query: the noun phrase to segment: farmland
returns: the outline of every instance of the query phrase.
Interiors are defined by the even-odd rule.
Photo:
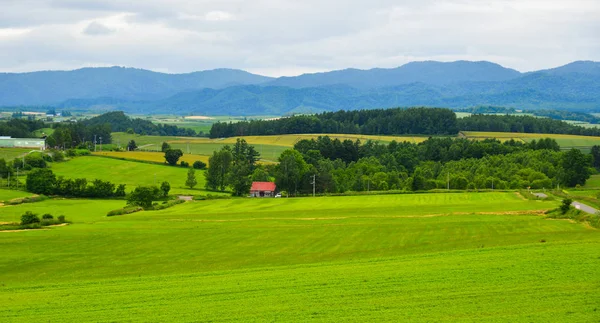
[[[420,136],[385,136],[363,135],[341,134],[306,134],[263,136],[251,136],[214,139],[191,137],[155,136],[145,136],[122,133],[113,133],[113,143],[118,142],[122,147],[131,140],[134,140],[141,150],[157,151],[160,150],[162,142],[167,142],[175,149],[180,149],[185,153],[208,156],[212,155],[213,151],[221,149],[223,146],[234,144],[238,138],[246,140],[250,144],[255,146],[256,150],[260,152],[263,160],[267,162],[275,162],[284,150],[292,148],[295,143],[303,139],[308,139],[315,138],[326,135],[333,139],[346,140],[360,140],[364,142],[371,140],[384,143],[388,143],[394,140],[399,142],[406,141],[416,143],[425,141],[428,137]]]
[[[20,157],[29,152],[33,150],[30,148],[0,148],[0,158],[4,159],[8,161],[12,160],[18,157]]]
[[[160,152],[133,151],[122,152],[107,151],[99,152],[93,153],[93,155],[102,156],[125,159],[128,160],[138,160],[164,164],[165,162],[164,153]],[[208,156],[197,155],[191,154],[185,154],[179,158],[179,161],[184,161],[192,165],[196,161],[201,161],[208,164]]]
[[[0,233],[0,245],[3,249],[0,278],[4,290],[0,294],[0,316],[5,321],[35,320],[41,316],[52,321],[110,321],[116,319],[128,321],[231,321],[300,320],[317,319],[323,321],[453,321],[457,320],[538,321],[592,321],[596,318],[600,279],[595,275],[600,237],[597,230],[572,222],[543,219],[536,211],[555,207],[558,203],[526,200],[511,192],[491,193],[449,193],[279,199],[240,199],[191,202],[161,211],[147,211],[120,217],[105,218],[107,210],[122,207],[124,201],[80,200],[52,200],[2,209],[0,221],[13,221],[26,210],[65,214],[74,224],[65,227],[17,233]]]
[[[562,148],[581,148],[588,149],[595,145],[600,145],[600,137],[584,136],[574,135],[552,134],[522,133],[494,132],[477,132],[464,131],[460,132],[467,138],[478,139],[496,138],[502,141],[513,139],[518,141],[527,142],[544,138],[554,138]]]
[[[109,158],[92,156],[76,157],[68,162],[60,163],[54,163],[51,169],[58,176],[63,176],[66,178],[87,178],[88,180],[99,179],[109,181],[116,184],[127,184],[127,192],[138,186],[159,184],[165,180],[171,183],[171,194],[186,194],[197,195],[206,193],[202,189],[204,186],[204,180],[203,171],[196,171],[196,177],[199,185],[194,189],[190,189],[184,186],[188,169],[180,167],[150,164],[131,161],[126,161]]]

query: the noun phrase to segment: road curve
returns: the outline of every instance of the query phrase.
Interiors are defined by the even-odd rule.
[[[590,214],[597,214],[598,210],[594,208],[576,201],[572,202],[571,206],[575,207],[575,208]]]

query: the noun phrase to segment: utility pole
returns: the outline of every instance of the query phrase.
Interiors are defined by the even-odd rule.
[[[102,153],[102,137],[99,137],[100,141],[100,150]]]
[[[311,177],[313,177],[312,181],[313,189],[313,197],[315,197],[316,180],[316,174],[315,174]]]
[[[449,172],[447,172],[447,190],[451,189],[449,187]]]
[[[98,151],[97,150],[97,144],[96,135],[94,135],[94,152]]]

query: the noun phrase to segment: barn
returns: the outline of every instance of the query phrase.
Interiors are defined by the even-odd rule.
[[[253,182],[250,191],[250,196],[253,197],[274,197],[275,195],[276,187],[275,183],[271,182]]]
[[[46,149],[45,148],[45,139],[35,138],[12,138],[9,136],[0,136],[0,147],[5,148],[34,148],[42,150]]]

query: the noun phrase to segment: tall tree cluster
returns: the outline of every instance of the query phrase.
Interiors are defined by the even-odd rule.
[[[455,113],[449,109],[433,108],[410,108],[406,109],[397,108],[393,109],[381,109],[329,112],[308,116],[296,116],[272,120],[255,120],[232,123],[217,122],[211,127],[210,134],[211,138],[257,135],[293,134],[312,133],[338,133],[384,135],[407,134],[452,135],[458,133],[457,121]]]
[[[224,191],[228,187],[230,187],[234,196],[242,196],[248,194],[252,181],[252,176],[255,171],[260,155],[253,146],[249,145],[244,139],[238,139],[235,145],[231,146],[224,146],[220,151],[215,151],[209,159],[209,168],[205,173],[207,189]]]

